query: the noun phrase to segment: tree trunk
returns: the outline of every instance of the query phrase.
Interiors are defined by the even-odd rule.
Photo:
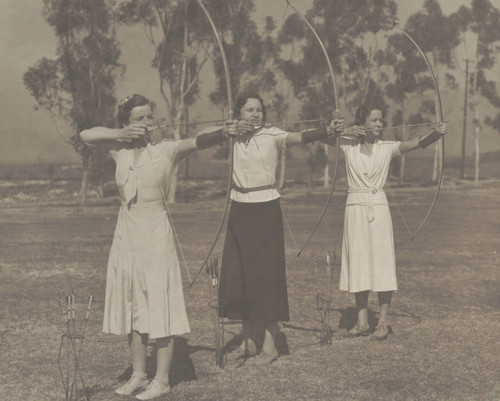
[[[104,162],[104,156],[101,152],[97,155],[97,159],[98,167],[97,165],[98,178],[97,189],[96,187],[98,198],[102,199],[104,196],[104,177],[103,179],[104,171],[104,166],[103,168]]]
[[[104,181],[101,173],[98,180],[97,190],[97,194],[100,199],[104,198]]]
[[[83,166],[82,177],[80,195],[80,208],[83,210],[86,205],[87,198],[88,180],[89,176],[90,160],[90,156],[86,155],[83,158],[82,162]]]
[[[327,162],[326,162],[324,170],[323,185],[325,188],[329,187],[330,176],[329,175],[329,167],[328,156],[329,146],[326,144],[324,144],[324,149],[325,155]]]
[[[185,172],[184,177],[185,179],[189,179],[189,156],[188,154],[185,158]]]
[[[185,126],[184,137],[185,139],[189,138],[190,131],[189,126],[189,109],[188,105],[185,105],[185,111],[184,116]],[[185,158],[185,179],[189,179],[189,156],[188,154]]]
[[[401,155],[400,168],[399,170],[398,183],[399,186],[403,185],[404,181],[405,165],[406,158],[406,154],[402,154],[404,155]]]
[[[405,167],[406,158],[406,154],[403,154],[401,157],[400,168],[399,170],[398,183],[399,186],[403,185],[404,181]],[[403,140],[406,140],[406,128],[404,125],[402,131],[403,135]]]
[[[480,134],[479,113],[477,105],[475,105],[475,118],[474,122],[475,126],[475,186],[478,187],[479,185],[479,175],[480,155],[479,138]]]

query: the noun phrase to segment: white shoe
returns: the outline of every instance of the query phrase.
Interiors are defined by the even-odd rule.
[[[256,355],[256,347],[253,341],[245,345],[245,343],[241,344],[241,345],[230,352],[226,353],[225,356],[227,361],[229,362],[233,362],[239,360],[239,359],[248,358]]]
[[[135,399],[144,400],[151,400],[166,394],[170,393],[170,386],[162,383],[158,379],[154,378],[149,385],[145,391],[137,395]]]
[[[147,387],[150,381],[145,377],[140,377],[132,375],[130,379],[124,384],[119,387],[115,390],[115,393],[121,395],[130,395],[139,390],[141,390]]]

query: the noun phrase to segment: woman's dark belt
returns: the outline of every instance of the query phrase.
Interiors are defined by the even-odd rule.
[[[272,184],[254,187],[248,188],[244,188],[240,187],[233,183],[232,188],[238,192],[246,194],[246,193],[260,191],[270,189],[274,189],[276,188],[276,184]]]

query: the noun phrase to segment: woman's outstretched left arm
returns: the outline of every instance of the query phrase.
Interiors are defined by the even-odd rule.
[[[237,135],[237,125],[235,121],[226,121],[223,127],[215,127],[212,129],[205,130],[194,138],[185,139],[180,141],[177,151],[177,156],[179,161],[189,154],[195,151],[208,148],[222,143],[226,140],[228,136],[233,136]]]
[[[344,128],[344,124],[343,119],[336,119],[331,122],[330,126],[326,127],[322,127],[310,129],[305,130],[297,132],[292,132],[287,135],[286,144],[288,146],[292,145],[305,144],[317,141],[319,141],[330,144],[330,141],[333,145],[335,136],[339,135],[343,132]]]
[[[401,155],[406,153],[417,149],[424,148],[438,140],[444,135],[448,133],[448,128],[445,122],[441,122],[433,126],[428,134],[424,136],[418,136],[400,143],[400,148],[399,148]]]

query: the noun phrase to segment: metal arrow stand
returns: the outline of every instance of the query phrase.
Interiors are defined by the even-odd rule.
[[[225,364],[223,353],[224,337],[224,319],[222,313],[222,306],[219,302],[219,276],[218,259],[211,259],[207,264],[206,271],[210,280],[210,291],[212,299],[208,304],[210,308],[214,310],[214,328],[215,350],[215,355],[216,365],[221,368],[223,368]]]
[[[60,302],[63,316],[66,326],[66,332],[62,335],[59,349],[58,360],[58,366],[65,394],[65,401],[77,401],[84,395],[86,401],[90,401],[81,371],[80,360],[81,353],[83,348],[90,311],[93,299],[91,294],[88,300],[83,329],[80,333],[77,333],[75,323],[75,294],[66,295],[66,304],[62,299]],[[81,389],[79,386],[79,380],[81,383]]]
[[[330,279],[329,282],[330,287],[329,294],[322,293],[318,293],[316,297],[316,309],[320,316],[320,340],[319,342],[321,346],[332,344],[333,331],[329,322],[329,314],[332,309],[331,305],[332,301],[333,281],[333,267],[336,257],[335,251],[334,253],[328,252],[326,258],[327,265],[326,270]],[[319,278],[317,266],[317,260],[314,256],[313,261],[317,277]]]

